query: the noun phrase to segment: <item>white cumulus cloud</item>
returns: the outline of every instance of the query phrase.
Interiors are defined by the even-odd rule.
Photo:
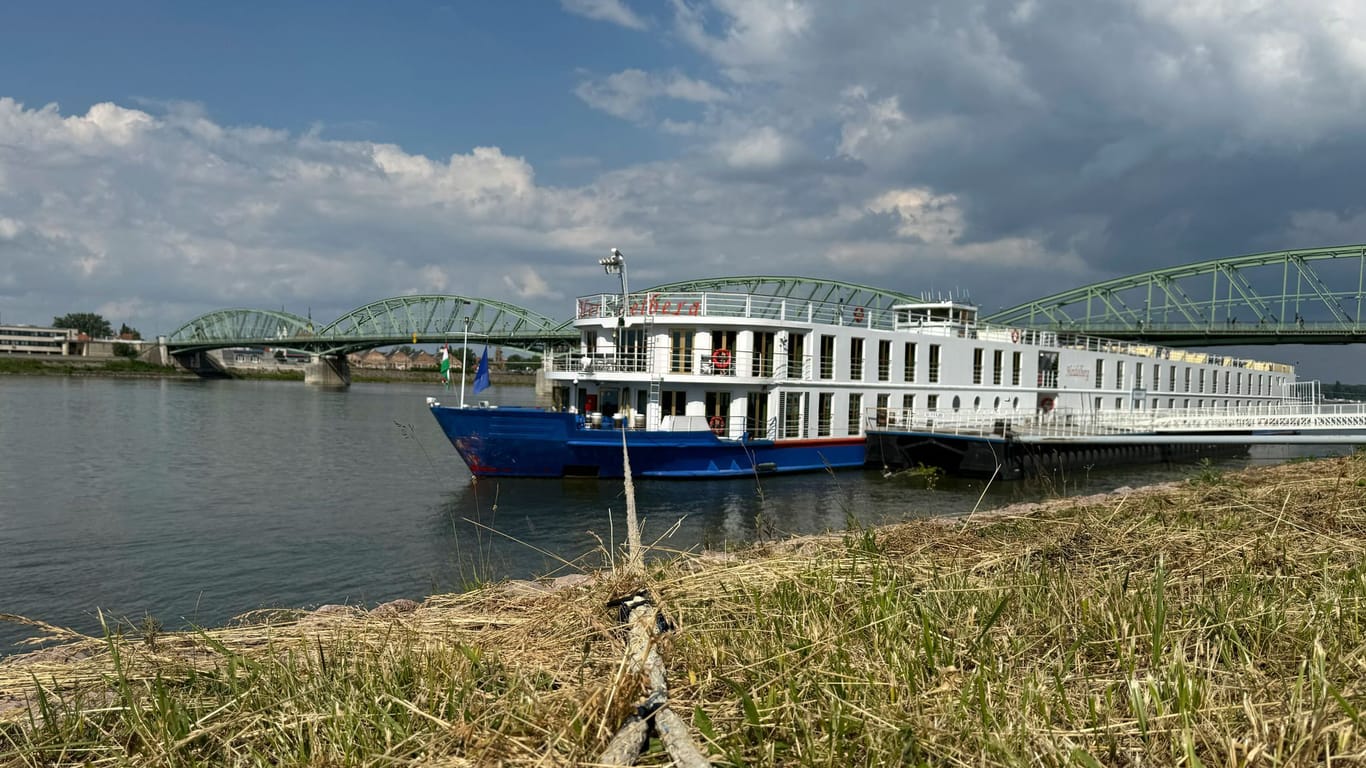
[[[562,7],[571,13],[592,19],[611,23],[634,30],[644,30],[648,24],[622,0],[561,0]]]

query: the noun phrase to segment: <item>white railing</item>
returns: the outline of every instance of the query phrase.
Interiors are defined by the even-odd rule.
[[[1077,411],[1058,409],[1046,412],[1021,410],[985,411],[926,411],[907,409],[865,409],[865,425],[868,430],[898,432],[930,432],[944,434],[980,436],[1007,432],[1017,437],[1088,437],[1111,435],[1188,432],[1253,432],[1268,431],[1331,432],[1366,429],[1366,404],[1326,405],[1297,402],[1224,408],[1189,408]]]
[[[626,307],[628,316],[738,318],[849,326],[885,330],[893,329],[894,315],[890,310],[828,302],[735,293],[661,293],[651,292],[630,295]],[[622,299],[620,294],[598,294],[577,298],[576,315],[577,319],[618,317],[621,313]]]
[[[589,354],[570,352],[546,356],[542,361],[548,372],[563,372],[581,374],[612,373],[656,373],[673,376],[740,377],[773,381],[810,380],[812,365],[811,357],[791,358],[784,353],[757,354],[752,351],[717,350],[694,350],[684,359],[678,359],[669,351],[655,352],[644,350],[622,353],[604,352]],[[799,374],[799,379],[793,378],[792,373]]]

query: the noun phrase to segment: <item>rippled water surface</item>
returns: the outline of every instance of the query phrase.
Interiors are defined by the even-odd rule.
[[[293,382],[140,380],[0,376],[0,611],[96,632],[99,612],[139,624],[149,614],[170,627],[219,624],[250,609],[348,602],[364,604],[454,590],[482,580],[550,574],[599,565],[609,542],[623,540],[621,481],[499,480],[474,483],[423,404],[427,395],[459,400],[438,386],[358,384],[346,392],[321,390]],[[886,478],[874,470],[748,480],[639,482],[636,489],[647,538],[662,550],[693,550],[750,541],[756,537],[823,531],[930,515],[949,515],[1062,493],[1088,493],[1185,476],[1190,468],[1146,467],[1107,470],[1051,483],[995,484],[984,493],[982,482],[942,481],[932,490],[905,477]],[[530,387],[496,387],[480,397],[507,404],[530,404]],[[33,632],[0,622],[0,654],[22,650],[13,643]]]

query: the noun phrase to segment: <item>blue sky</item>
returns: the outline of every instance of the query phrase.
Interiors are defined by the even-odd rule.
[[[61,3],[15,0],[0,27],[0,319],[38,324],[70,311],[96,311],[148,333],[165,333],[202,312],[231,306],[280,307],[329,319],[375,299],[418,291],[488,296],[563,317],[575,296],[604,288],[596,260],[614,246],[627,253],[634,285],[736,274],[801,274],[917,291],[964,289],[989,311],[1069,287],[1140,271],[1250,252],[1366,241],[1358,172],[1366,158],[1366,7],[1340,0],[861,0],[569,0],[517,3]]]
[[[0,31],[0,65],[11,75],[4,94],[34,107],[56,101],[66,113],[83,113],[90,105],[106,101],[155,111],[169,102],[198,103],[212,120],[227,125],[259,125],[301,133],[318,127],[326,137],[395,143],[412,152],[441,157],[482,144],[512,148],[550,176],[576,177],[574,158],[611,158],[617,162],[641,161],[669,151],[669,142],[602,115],[574,95],[574,87],[588,73],[608,74],[629,67],[666,67],[681,59],[695,66],[703,63],[676,45],[661,50],[646,36],[560,10],[555,4],[334,2],[213,4],[168,2],[27,3]]]

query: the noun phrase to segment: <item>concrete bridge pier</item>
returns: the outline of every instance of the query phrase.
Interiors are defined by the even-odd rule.
[[[305,383],[327,388],[344,389],[348,388],[351,383],[349,365],[344,355],[314,355],[309,363],[304,365]]]
[[[174,363],[183,369],[193,372],[202,378],[230,378],[221,360],[214,351],[196,351],[194,352],[182,352],[173,354]]]

